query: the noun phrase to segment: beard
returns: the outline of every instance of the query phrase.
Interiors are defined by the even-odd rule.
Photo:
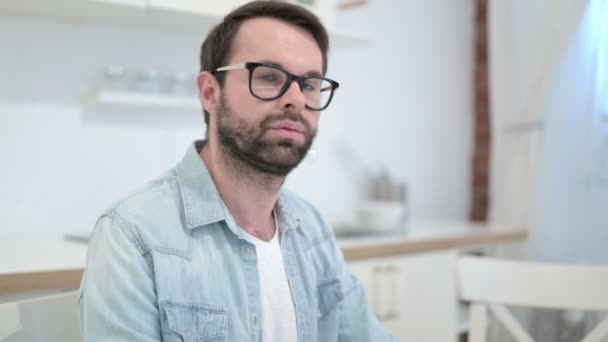
[[[268,116],[258,124],[237,117],[221,94],[218,105],[217,129],[221,152],[238,171],[247,174],[254,172],[264,175],[285,177],[303,160],[311,146],[316,133],[304,119],[301,113],[295,113],[291,111],[286,111]],[[271,123],[284,120],[290,120],[304,125],[304,142],[300,143],[286,138],[272,138],[265,136]]]

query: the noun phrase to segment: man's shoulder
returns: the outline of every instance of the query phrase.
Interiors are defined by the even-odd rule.
[[[104,214],[112,213],[116,213],[122,216],[130,216],[134,214],[143,212],[147,215],[157,210],[172,204],[168,199],[174,197],[178,191],[176,172],[175,167],[159,176],[145,183],[135,190],[131,192],[108,208]]]
[[[186,249],[186,242],[182,234],[174,234],[178,231],[183,231],[182,217],[180,208],[182,207],[176,171],[174,168],[154,179],[149,181],[137,190],[131,193],[105,211],[100,217],[107,217],[113,220],[120,228],[125,229],[127,233],[147,250],[151,249],[169,247],[173,248]]]

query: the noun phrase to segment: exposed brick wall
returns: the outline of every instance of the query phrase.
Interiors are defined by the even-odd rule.
[[[475,60],[474,77],[474,147],[472,165],[472,201],[471,206],[470,219],[474,221],[486,221],[487,217],[489,202],[489,171],[491,147],[489,87],[488,45],[487,19],[488,7],[487,0],[476,0],[475,13],[475,25],[474,56]]]

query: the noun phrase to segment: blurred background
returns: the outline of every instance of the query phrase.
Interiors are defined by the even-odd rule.
[[[7,3],[0,25],[3,45],[0,63],[0,100],[3,159],[0,211],[5,222],[1,235],[82,230],[93,226],[98,215],[121,197],[176,164],[192,140],[203,138],[205,126],[198,99],[173,103],[149,97],[121,106],[114,97],[105,102],[99,95],[110,78],[123,78],[124,88],[145,88],[141,83],[165,83],[150,86],[148,94],[160,93],[177,73],[185,73],[185,86],[196,91],[194,78],[199,68],[199,48],[212,22],[205,16],[159,9],[139,9],[120,4],[99,5],[96,11],[134,11],[133,18],[118,18],[114,13],[78,17],[78,13],[38,15],[12,14]],[[474,1],[376,1],[349,10],[335,9],[333,27],[340,28],[332,37],[328,75],[341,83],[330,107],[322,113],[318,138],[314,146],[315,154],[288,178],[287,186],[313,202],[330,222],[351,221],[354,217],[354,208],[363,196],[362,178],[384,170],[395,178],[409,184],[412,217],[467,218],[471,197],[470,180],[473,122],[473,61]],[[154,19],[141,18],[137,10],[153,12]]]
[[[607,0],[494,0],[310,1],[298,2],[316,11],[332,33],[328,76],[341,83],[330,107],[321,114],[319,133],[311,154],[288,178],[286,186],[310,200],[330,223],[342,229],[358,226],[360,205],[370,197],[369,186],[380,179],[400,186],[399,200],[407,204],[409,220],[468,221],[526,227],[528,234],[527,242],[502,248],[497,253],[504,257],[565,263],[600,264],[608,263],[608,4]],[[89,0],[44,1],[0,1],[0,190],[0,240],[90,232],[101,212],[146,181],[173,167],[193,140],[203,138],[205,126],[194,79],[199,69],[199,48],[210,27],[240,1]],[[556,333],[563,316],[545,314],[546,320],[531,318],[537,329]],[[546,334],[540,341],[559,341],[558,337]],[[0,259],[11,257],[0,250]]]

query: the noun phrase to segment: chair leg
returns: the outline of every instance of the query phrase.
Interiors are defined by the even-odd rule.
[[[470,319],[469,338],[469,342],[486,342],[487,316],[487,312],[485,304],[475,303],[471,303],[470,308]]]
[[[492,304],[490,306],[490,310],[494,315],[512,335],[518,342],[535,342],[532,338],[524,329],[521,325],[508,309],[502,305]]]
[[[581,342],[601,342],[604,337],[608,336],[608,317],[606,317],[596,326],[593,329]]]

